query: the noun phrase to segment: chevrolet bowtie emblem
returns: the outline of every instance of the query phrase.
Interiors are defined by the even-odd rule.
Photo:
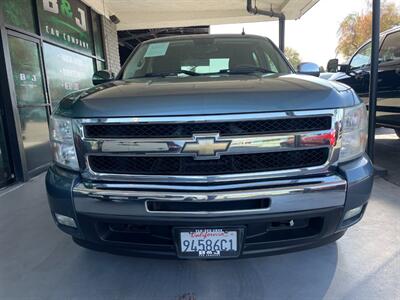
[[[193,154],[194,158],[199,160],[202,159],[220,159],[220,152],[225,152],[229,147],[231,141],[218,141],[219,134],[206,134],[200,135],[193,135],[193,142],[186,142],[182,150],[182,153],[189,153]]]

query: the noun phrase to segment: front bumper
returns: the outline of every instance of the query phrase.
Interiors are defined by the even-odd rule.
[[[173,227],[218,227],[241,226],[246,227],[241,256],[249,256],[280,253],[313,247],[335,240],[344,234],[346,229],[361,219],[371,191],[373,178],[373,167],[366,156],[349,163],[344,164],[327,174],[312,177],[262,181],[229,185],[191,186],[154,185],[150,186],[130,184],[104,184],[82,182],[80,176],[56,167],[50,168],[46,180],[49,202],[52,213],[71,217],[76,221],[77,229],[58,224],[61,230],[71,235],[78,244],[95,249],[126,254],[176,256],[175,238],[173,234]],[[197,209],[195,204],[184,211],[178,210],[171,203],[207,204],[211,202],[221,204],[222,209],[215,209],[206,212],[202,209]],[[230,210],[225,203],[247,203],[256,199],[268,199],[268,203],[262,207],[249,207]],[[363,208],[361,213],[344,222],[343,217],[346,212],[361,205]],[[155,209],[149,207],[149,201],[156,201],[162,204]],[[284,226],[292,219],[296,225],[292,227]]]

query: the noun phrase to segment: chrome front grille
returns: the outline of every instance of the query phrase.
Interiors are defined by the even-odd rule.
[[[76,145],[83,177],[92,180],[146,182],[203,183],[260,179],[327,172],[330,165],[336,164],[341,142],[341,124],[343,109],[330,110],[248,114],[236,115],[141,118],[83,119],[76,120]]]

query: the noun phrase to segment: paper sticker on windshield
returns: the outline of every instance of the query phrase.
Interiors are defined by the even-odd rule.
[[[150,44],[144,56],[145,57],[153,57],[164,56],[169,46],[169,42],[164,42],[162,43],[154,43]]]

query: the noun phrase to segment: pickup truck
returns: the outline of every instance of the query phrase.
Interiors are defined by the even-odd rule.
[[[313,63],[301,63],[297,74],[284,56],[269,39],[250,35],[196,35],[154,39],[143,43],[136,48],[116,77],[106,71],[97,71],[93,78],[95,87],[66,96],[52,116],[50,133],[54,163],[47,172],[46,183],[51,213],[58,227],[71,236],[77,244],[92,249],[120,254],[203,259],[245,257],[280,253],[310,248],[335,241],[363,217],[373,183],[373,167],[365,151],[367,124],[366,108],[354,91],[346,85],[317,78],[320,69]]]
[[[400,25],[380,34],[379,66],[378,67],[378,88],[377,111],[376,122],[377,126],[390,128],[394,129],[398,137],[400,137]],[[333,59],[328,62],[328,72],[333,72],[330,76],[327,72],[324,78],[344,83],[353,88],[364,102],[368,104],[368,100],[370,73],[371,47],[371,41],[369,40],[362,45],[352,56],[346,64],[338,65],[338,59]]]

